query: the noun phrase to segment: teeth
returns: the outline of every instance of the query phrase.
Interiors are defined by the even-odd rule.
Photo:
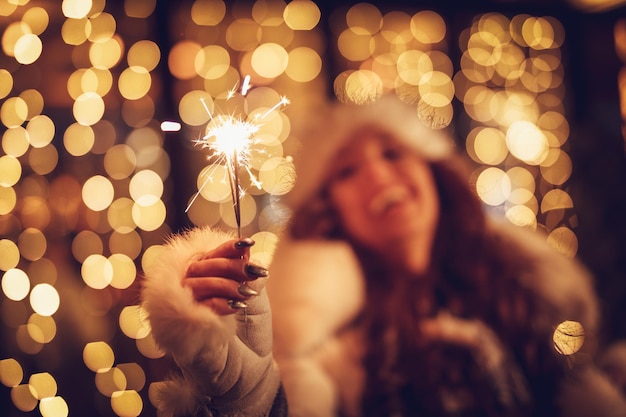
[[[388,209],[392,206],[398,203],[402,202],[408,198],[408,191],[403,187],[397,187],[387,188],[375,196],[371,201],[369,205],[369,210],[375,215],[379,215],[384,213]]]

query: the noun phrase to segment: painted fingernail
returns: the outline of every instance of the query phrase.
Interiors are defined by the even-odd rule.
[[[239,293],[244,296],[248,297],[257,296],[259,293],[255,290],[244,283],[244,284],[239,285],[238,290]]]
[[[235,309],[243,309],[247,308],[247,304],[245,302],[236,300],[228,300],[228,302],[227,302],[230,308]]]
[[[255,241],[250,238],[244,238],[235,242],[235,247],[238,248],[245,248],[253,246],[255,243]]]
[[[245,267],[245,271],[249,276],[256,277],[266,277],[269,275],[269,271],[265,268],[251,264],[247,264]]]

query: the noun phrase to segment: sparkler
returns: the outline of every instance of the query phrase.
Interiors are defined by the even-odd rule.
[[[211,156],[217,157],[216,164],[224,164],[228,173],[228,177],[237,228],[237,235],[241,239],[241,209],[240,200],[244,192],[240,185],[239,173],[242,168],[246,170],[255,185],[260,188],[260,184],[255,178],[250,169],[250,155],[251,147],[255,142],[255,136],[262,125],[263,119],[282,106],[289,104],[289,100],[282,96],[278,103],[261,114],[257,114],[248,120],[245,120],[239,116],[224,114],[214,115],[203,99],[201,101],[210,118],[205,135],[195,141],[204,148],[208,148],[211,152]],[[207,177],[184,211],[187,212],[201,192],[211,179],[211,175],[207,173]],[[246,94],[249,89],[249,76],[247,76],[242,85],[242,95]],[[228,92],[227,100],[232,98],[235,93],[234,89]]]

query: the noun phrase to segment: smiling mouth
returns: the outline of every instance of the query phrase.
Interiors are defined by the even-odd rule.
[[[408,200],[410,196],[409,191],[404,187],[397,186],[388,188],[375,195],[373,199],[370,201],[369,208],[369,212],[377,216],[383,215],[394,207]]]

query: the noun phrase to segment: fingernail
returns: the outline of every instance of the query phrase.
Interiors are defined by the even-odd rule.
[[[255,243],[255,241],[250,238],[244,238],[235,242],[235,247],[238,248],[245,248],[253,246]]]
[[[247,264],[245,267],[245,271],[249,276],[256,277],[266,277],[269,275],[269,271],[266,269],[262,267],[251,264]]]
[[[244,296],[248,297],[257,296],[259,293],[255,290],[244,283],[244,284],[239,285],[238,290],[239,293]]]
[[[230,308],[235,309],[242,309],[247,308],[247,304],[245,302],[236,300],[228,300],[228,304]]]

